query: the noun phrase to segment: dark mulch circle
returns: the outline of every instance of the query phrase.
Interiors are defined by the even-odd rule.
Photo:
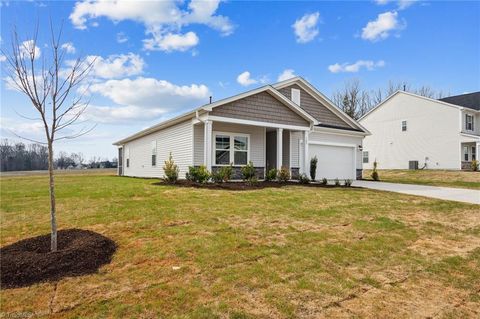
[[[221,183],[199,183],[187,180],[179,180],[173,185],[180,187],[188,187],[201,188],[221,190],[251,190],[267,188],[280,188],[286,186],[293,186],[316,187],[327,188],[342,187],[346,186],[325,185],[318,183],[301,184],[300,182],[290,181],[283,183],[268,181],[260,181],[254,184],[250,184],[246,182],[240,181],[236,181]],[[162,186],[168,185],[172,185],[161,181],[152,184]]]
[[[57,234],[58,248],[56,253],[50,252],[50,234],[25,239],[4,247],[0,248],[1,263],[0,268],[0,284],[2,289],[9,288],[25,287],[40,282],[52,282],[68,276],[79,276],[94,273],[103,265],[110,263],[112,257],[117,247],[114,241],[93,231],[77,229],[59,230]]]

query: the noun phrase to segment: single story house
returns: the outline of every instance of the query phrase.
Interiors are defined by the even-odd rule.
[[[339,109],[327,98],[309,83],[300,76],[271,85],[267,85],[213,103],[207,104],[184,114],[148,128],[114,143],[118,148],[119,159],[118,174],[126,176],[149,177],[163,177],[164,173],[163,168],[164,162],[171,153],[180,170],[180,178],[184,178],[189,166],[205,165],[209,171],[217,171],[221,166],[233,164],[234,178],[241,178],[241,167],[252,161],[259,179],[264,178],[266,171],[273,168],[287,167],[291,172],[292,178],[297,178],[301,172],[309,175],[310,159],[316,156],[318,160],[316,179],[354,179],[361,176],[362,165],[361,156],[363,138],[370,133],[366,129]]]
[[[365,138],[363,146],[363,158],[364,168],[372,168],[372,163],[376,160],[380,169],[404,169],[413,168],[458,170],[471,168],[471,162],[479,158],[480,144],[480,92],[458,95],[437,100],[402,91],[397,91],[362,117],[359,122],[373,134]]]

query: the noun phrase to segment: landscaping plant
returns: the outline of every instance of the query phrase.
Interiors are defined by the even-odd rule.
[[[174,183],[178,180],[179,170],[178,166],[175,163],[173,159],[172,153],[170,151],[169,158],[163,163],[165,163],[163,167],[164,173],[164,178],[165,182],[170,183]]]
[[[231,163],[229,166],[223,166],[219,171],[221,177],[224,183],[231,179],[233,171],[233,168]]]
[[[206,183],[210,179],[211,175],[210,173],[204,165],[202,165],[198,167],[189,166],[189,170],[186,174],[186,179],[194,182],[201,183]]]
[[[471,167],[472,171],[478,171],[479,169],[479,162],[477,160],[473,160],[471,163]]]
[[[286,183],[289,179],[290,181],[290,172],[288,168],[289,167],[282,166],[282,168],[278,171],[278,175],[277,177],[278,181],[282,183]]]
[[[274,168],[273,168],[269,170],[268,171],[266,174],[265,180],[268,181],[272,181],[276,180],[277,176],[277,170]]]
[[[344,186],[349,187],[352,185],[352,180],[350,179],[346,179],[344,182]]]
[[[373,163],[373,170],[371,174],[372,179],[375,181],[379,181],[379,175],[377,170],[377,166],[378,164],[376,160]]]
[[[244,181],[250,182],[254,182],[254,179],[256,179],[255,174],[256,173],[255,168],[252,161],[249,161],[249,163],[243,167],[241,169],[242,176]]]
[[[323,178],[322,181],[322,185],[327,185],[328,184],[328,180],[325,178]]]
[[[315,156],[311,159],[310,164],[310,177],[312,181],[316,181],[315,180],[317,165],[318,160],[316,156]]]
[[[306,174],[302,173],[299,177],[299,183],[302,184],[309,184],[310,182],[310,180]]]
[[[338,178],[335,178],[334,181],[335,186],[340,186],[340,182]]]

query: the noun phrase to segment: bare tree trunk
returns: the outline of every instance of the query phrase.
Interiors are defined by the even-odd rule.
[[[49,182],[50,200],[50,204],[51,226],[51,251],[56,253],[57,249],[57,229],[56,216],[55,193],[55,187],[53,167],[54,160],[53,155],[53,144],[50,140],[48,143],[48,154],[49,152],[48,160]]]

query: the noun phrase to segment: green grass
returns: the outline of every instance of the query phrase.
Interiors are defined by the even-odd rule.
[[[414,184],[449,187],[473,189],[480,189],[480,172],[444,170],[378,170],[381,181],[387,182],[398,183]],[[364,179],[371,180],[371,170],[364,170],[363,175]]]
[[[119,246],[111,264],[104,266],[97,274],[61,280],[52,303],[55,316],[60,318],[151,317],[183,318],[278,318],[332,316],[353,317],[410,317],[415,304],[421,303],[418,314],[475,317],[470,309],[480,309],[480,300],[477,296],[480,283],[480,220],[478,206],[354,188],[317,188],[294,186],[247,191],[210,190],[153,185],[157,180],[139,179],[103,175],[63,174],[57,178],[58,222],[60,228],[81,228],[96,231],[115,240]],[[47,176],[1,177],[1,245],[49,232]],[[49,304],[53,296],[53,284],[47,283],[25,288],[0,291],[1,315],[29,312],[45,317],[49,316]],[[465,300],[458,308],[453,306],[451,300]],[[439,289],[434,296],[423,292]],[[424,314],[425,309],[436,309],[431,313]]]

